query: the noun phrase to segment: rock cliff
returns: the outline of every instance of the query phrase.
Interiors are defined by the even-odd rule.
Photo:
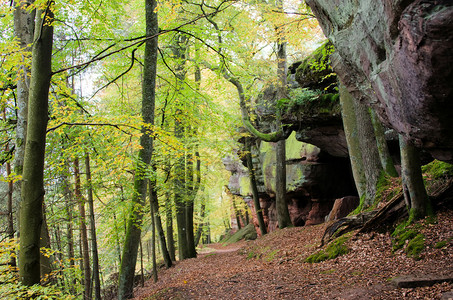
[[[384,0],[380,1],[370,0],[306,0],[307,4],[312,8],[325,34],[334,45],[335,51],[331,58],[334,70],[341,80],[356,98],[373,106],[384,124],[396,130],[417,145],[427,150],[437,159],[453,162],[453,128],[452,124],[453,114],[453,67],[453,0],[408,0],[402,1]]]

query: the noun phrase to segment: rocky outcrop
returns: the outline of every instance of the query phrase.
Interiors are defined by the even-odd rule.
[[[287,199],[292,224],[296,226],[312,225],[322,223],[330,211],[336,199],[343,196],[356,194],[350,169],[349,160],[345,158],[332,156],[315,146],[297,141],[294,132],[286,141]],[[275,171],[276,159],[274,143],[260,142],[256,147],[252,147],[254,162],[260,194],[260,202],[268,232],[278,228],[277,216],[275,204]],[[223,160],[231,174],[229,186],[230,191],[244,197],[246,202],[251,209],[253,222],[258,231],[258,225],[251,195],[248,174],[241,163],[232,159]]]
[[[328,221],[337,220],[345,217],[356,208],[359,206],[360,201],[359,197],[358,197],[349,196],[338,199],[336,199],[333,207],[326,219],[326,221]]]
[[[370,0],[355,1],[351,0],[306,0],[316,16],[325,34],[332,42],[336,50],[332,57],[332,65],[340,79],[354,96],[361,101],[365,101],[372,105],[384,124],[396,130],[417,145],[427,150],[435,157],[441,160],[453,162],[453,128],[451,121],[453,117],[453,67],[453,34],[453,2],[449,0],[416,0],[398,1],[384,0],[380,1]]]

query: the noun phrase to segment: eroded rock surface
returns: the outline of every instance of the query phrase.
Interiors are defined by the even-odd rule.
[[[434,157],[446,161],[453,161],[453,128],[452,124],[453,114],[453,50],[453,0],[415,0],[397,1],[385,0],[381,1],[369,0],[356,1],[352,0],[307,0],[307,4],[311,7],[326,35],[333,43],[336,51],[332,57],[333,68],[342,81],[356,98],[369,103],[375,108],[381,120],[387,125],[401,133],[415,144],[429,150]]]

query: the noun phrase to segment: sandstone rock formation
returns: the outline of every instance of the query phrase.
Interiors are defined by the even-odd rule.
[[[431,0],[384,1],[366,0],[357,1],[349,0],[307,0],[307,4],[311,7],[327,37],[331,40],[336,50],[332,57],[333,68],[341,80],[356,98],[367,102],[374,107],[381,120],[389,127],[393,128],[415,144],[428,150],[435,157],[448,162],[453,162],[453,128],[452,124],[453,114],[453,50],[453,0]]]

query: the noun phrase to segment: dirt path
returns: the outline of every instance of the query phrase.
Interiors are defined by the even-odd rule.
[[[315,250],[323,229],[323,225],[304,228],[293,228],[278,231],[252,242],[242,242],[224,247],[218,244],[209,246],[201,251],[198,258],[185,260],[177,263],[175,267],[159,271],[159,282],[147,281],[144,288],[138,288],[135,292],[136,299],[315,299],[443,299],[448,299],[445,293],[451,291],[453,287],[452,283],[442,283],[429,287],[405,289],[397,289],[390,282],[391,278],[401,275],[412,275],[429,274],[446,275],[453,274],[453,247],[452,242],[441,250],[428,246],[421,260],[417,261],[400,253],[391,253],[390,236],[382,234],[372,234],[353,238],[348,245],[351,250],[348,254],[335,259],[316,264],[305,263],[303,259]],[[425,234],[428,245],[453,236],[453,213],[450,211],[439,217],[439,223],[431,226]]]

